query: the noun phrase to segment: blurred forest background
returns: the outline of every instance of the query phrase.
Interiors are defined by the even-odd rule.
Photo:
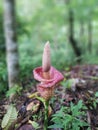
[[[17,40],[19,56],[18,61],[19,59],[19,69],[20,71],[18,75],[21,82],[24,82],[27,78],[32,77],[32,71],[35,67],[40,66],[41,66],[42,53],[44,45],[46,41],[50,41],[51,46],[51,50],[52,64],[54,66],[60,70],[64,70],[68,68],[69,66],[73,66],[77,64],[97,64],[98,62],[98,35],[98,0],[43,0],[16,0],[14,4],[15,8],[15,14],[13,14],[16,20],[15,21],[16,32],[17,36]],[[5,38],[7,33],[6,32],[6,25],[8,16],[4,13],[7,8],[4,9],[4,2],[12,1],[14,0],[1,0],[0,3],[0,94],[5,94],[8,89],[8,72],[6,60],[6,55],[8,54],[6,51],[6,42]],[[5,27],[5,31],[4,33],[4,29]],[[5,25],[4,23],[5,20]]]

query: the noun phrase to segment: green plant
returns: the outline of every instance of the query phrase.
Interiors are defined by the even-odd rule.
[[[29,122],[34,128],[36,130],[40,128],[38,123],[34,121],[29,120]]]
[[[13,121],[14,123],[14,121],[17,117],[17,112],[15,107],[11,104],[8,109],[6,114],[4,116],[2,121],[1,126],[4,130],[8,130],[8,129],[12,123]]]
[[[86,118],[85,115],[86,114],[84,110],[86,109],[86,108],[83,103],[81,99],[77,104],[78,105],[74,105],[71,101],[70,106],[71,107],[68,107],[62,106],[60,110],[55,114],[52,116],[52,120],[51,120],[54,124],[48,127],[51,128],[63,128],[65,130],[70,130],[68,129],[73,130],[81,130],[79,129],[85,126],[89,129],[90,129],[89,126],[89,125],[84,119]]]
[[[7,71],[4,59],[4,56],[2,56],[3,61],[1,62],[0,63],[0,94],[2,94],[6,92],[7,88]]]
[[[70,79],[62,81],[61,85],[62,83],[62,87],[63,86],[67,89],[71,89],[72,85],[74,81],[73,79]]]
[[[39,100],[43,103],[45,110],[45,116],[44,120],[45,118],[44,125],[44,130],[47,130],[48,124],[48,113],[49,103],[49,99],[47,102],[43,97],[39,97],[38,94],[39,93],[34,93],[30,95],[29,98],[35,98]]]
[[[90,104],[88,105],[91,110],[93,109],[97,109],[96,108],[98,104],[98,92],[96,92],[93,97],[90,97],[87,102],[87,104]]]
[[[79,79],[77,78],[70,78],[72,79],[67,79],[66,81],[66,79],[62,82],[62,86],[66,88],[67,89],[74,91],[76,90],[76,85],[79,81]],[[67,74],[66,73],[66,75],[67,75]]]
[[[95,94],[95,98],[96,96],[98,99],[98,92],[96,92]]]
[[[23,88],[17,85],[16,85],[14,86],[7,91],[6,96],[7,97],[8,97],[13,94],[19,94],[20,96],[22,89]]]
[[[94,96],[95,98],[93,99],[95,99],[93,103],[94,104],[94,108],[96,108],[98,104],[98,92],[96,92]]]

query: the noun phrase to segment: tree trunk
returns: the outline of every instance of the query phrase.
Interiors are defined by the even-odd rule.
[[[77,57],[78,58],[78,62],[82,61],[81,60],[81,51],[77,44],[77,42],[74,37],[74,15],[72,10],[70,8],[69,10],[69,40]]]
[[[7,64],[8,74],[9,88],[13,87],[17,84],[19,83],[19,68],[18,53],[18,49],[16,33],[15,12],[15,0],[4,0],[4,29],[6,44],[6,50]]]
[[[92,51],[92,24],[90,19],[88,22],[88,48],[90,54]]]

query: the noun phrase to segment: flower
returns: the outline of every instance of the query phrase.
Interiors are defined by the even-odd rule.
[[[64,76],[56,69],[52,66],[51,67],[50,58],[50,46],[48,41],[45,46],[43,54],[42,67],[38,67],[33,70],[34,78],[41,83],[37,85],[37,89],[40,94],[44,99],[49,100],[53,95],[55,86],[61,81],[64,79]]]
[[[36,68],[33,70],[34,78],[38,81],[42,83],[38,84],[37,89],[39,93],[40,93],[43,98],[48,99],[52,97],[54,90],[55,86],[61,81],[64,79],[64,76],[57,70],[53,67],[51,66],[49,73],[50,73],[50,78],[49,79],[45,79],[43,76],[43,68],[41,67]]]
[[[57,70],[53,67],[51,66],[49,73],[50,71],[50,79],[45,79],[43,76],[43,71],[42,67],[35,68],[33,71],[34,76],[34,80],[35,79],[41,82],[41,85],[45,85],[43,86],[47,88],[48,87],[56,86],[55,85],[64,79],[63,75]]]

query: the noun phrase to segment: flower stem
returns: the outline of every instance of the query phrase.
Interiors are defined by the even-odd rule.
[[[47,101],[49,100],[45,101],[45,106],[44,104],[45,108],[45,112],[44,125],[44,130],[47,130],[48,124],[48,113],[49,101]]]

